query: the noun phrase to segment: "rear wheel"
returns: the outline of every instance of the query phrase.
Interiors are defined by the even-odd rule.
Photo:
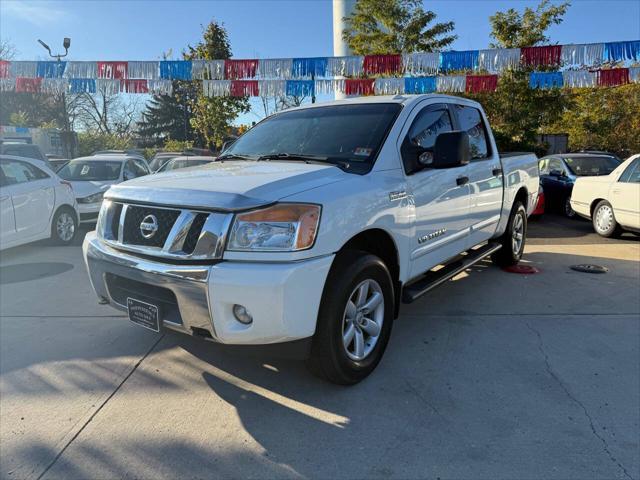
[[[56,212],[52,221],[51,232],[51,239],[53,243],[60,245],[69,245],[73,240],[77,231],[78,223],[76,214],[71,208],[63,207]]]
[[[527,217],[525,208],[521,201],[516,201],[513,206],[505,233],[497,240],[503,247],[493,254],[491,258],[494,264],[501,267],[507,267],[517,264],[520,260],[523,254],[526,241],[527,225]]]
[[[394,300],[392,280],[387,268],[380,258],[367,253],[356,251],[344,251],[337,257],[326,282],[320,307],[316,332],[313,341],[311,355],[306,364],[313,373],[334,383],[347,385],[359,382],[373,371],[381,359],[389,339],[393,320]]]
[[[594,230],[600,235],[604,237],[612,237],[619,236],[622,232],[622,230],[615,218],[612,206],[606,201],[602,199],[597,205],[593,212],[592,219]]]
[[[576,213],[573,209],[570,202],[571,197],[567,196],[564,201],[563,208],[564,215],[568,218],[574,218],[576,217]]]

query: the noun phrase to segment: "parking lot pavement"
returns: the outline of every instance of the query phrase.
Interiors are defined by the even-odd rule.
[[[482,263],[413,304],[403,306],[384,359],[371,377],[351,388],[333,386],[309,376],[301,363],[229,352],[200,340],[167,333],[161,337],[130,324],[119,312],[96,304],[77,245],[65,248],[34,245],[3,252],[0,261],[0,478],[216,478],[220,477],[293,478],[552,478],[563,479],[640,478],[638,432],[640,428],[640,243],[637,236],[608,241],[592,234],[588,223],[549,216],[531,224],[529,242],[524,261],[540,270],[536,275],[514,275]],[[575,273],[569,265],[592,262],[610,268],[606,275]]]

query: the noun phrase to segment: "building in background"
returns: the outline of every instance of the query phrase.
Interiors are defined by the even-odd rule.
[[[19,142],[37,145],[41,150],[45,154],[57,155],[64,158],[73,158],[75,154],[73,146],[77,144],[77,134],[74,132],[63,132],[62,130],[53,128],[49,129],[25,127],[5,126],[0,126],[0,140],[8,142]]]

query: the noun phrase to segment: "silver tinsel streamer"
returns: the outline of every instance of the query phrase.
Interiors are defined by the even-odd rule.
[[[466,83],[466,76],[459,75],[457,76],[441,76],[437,77],[436,82],[436,91],[441,92],[454,92],[459,93],[465,91]]]
[[[265,97],[275,97],[284,96],[286,92],[286,80],[258,80],[260,96]]]
[[[437,73],[439,66],[439,53],[412,53],[410,54],[403,54],[402,56],[404,72],[410,74],[410,76],[415,76],[434,75]]]
[[[593,87],[597,86],[597,76],[596,72],[582,71],[563,71],[563,83],[565,87],[574,88],[586,88]]]
[[[231,81],[227,80],[203,80],[203,91],[204,95],[210,97],[229,96],[230,94]]]
[[[334,57],[328,58],[327,67],[327,76],[339,76],[356,77],[362,74],[363,70],[364,57],[360,56],[348,56],[344,57]]]
[[[96,79],[96,93],[103,93],[106,95],[111,95],[119,93],[121,84],[120,80],[114,79]]]
[[[159,79],[159,62],[155,61],[128,61],[128,78],[133,79]]]
[[[21,77],[30,78],[35,78],[37,75],[37,62],[33,61],[12,61],[9,65],[9,76],[13,78]]]
[[[516,48],[511,49],[488,49],[479,51],[478,64],[479,71],[487,71],[491,73],[497,73],[509,69],[517,69],[520,63],[520,49]]]
[[[148,90],[150,94],[167,95],[171,95],[172,91],[172,87],[173,85],[171,80],[162,80],[150,80],[146,83],[148,83]]]
[[[41,85],[41,92],[55,94],[61,94],[68,91],[68,79],[64,78],[43,78]]]
[[[211,80],[219,80],[224,79],[225,75],[225,70],[224,66],[225,64],[224,60],[213,60],[211,61],[205,61],[203,78]]]
[[[276,78],[285,79],[291,78],[292,64],[292,58],[287,59],[261,59],[258,64],[257,77],[264,79]]]
[[[4,78],[0,79],[0,92],[11,92],[15,91],[15,86],[16,80],[13,78]]]
[[[336,92],[344,93],[345,89],[345,80],[341,79],[329,80],[321,79],[319,80],[315,80],[315,90],[316,94],[332,94]]]
[[[95,79],[97,76],[97,63],[89,61],[68,61],[65,71],[65,78],[84,78]]]
[[[630,81],[634,83],[640,83],[640,67],[630,67],[629,69]]]
[[[603,63],[604,49],[604,44],[600,43],[601,44],[589,44],[567,45],[562,45],[561,56],[561,60],[562,64],[567,65],[581,66],[582,65],[598,65]]]
[[[376,95],[392,95],[404,93],[404,78],[376,78],[374,85],[374,90]]]

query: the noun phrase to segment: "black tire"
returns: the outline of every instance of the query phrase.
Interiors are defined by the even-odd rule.
[[[569,196],[568,196],[564,198],[562,209],[563,207],[563,213],[567,218],[574,219],[578,216],[571,206],[570,201],[571,197]]]
[[[78,229],[78,219],[75,211],[69,207],[61,207],[55,212],[51,225],[51,242],[56,245],[70,245],[74,239]],[[67,228],[61,225],[62,222]]]
[[[502,268],[515,265],[519,262],[522,257],[525,247],[527,231],[527,219],[526,210],[522,202],[516,201],[513,205],[505,233],[497,240],[503,247],[493,254],[491,258],[494,264]],[[522,236],[518,249],[514,243],[514,226],[521,225],[518,230]]]
[[[595,231],[601,236],[606,238],[617,237],[622,234],[622,229],[615,219],[615,215],[611,204],[605,200],[603,200],[598,203],[593,211],[592,218],[592,223]]]
[[[326,281],[318,316],[316,331],[313,340],[310,357],[307,361],[308,368],[316,375],[336,384],[349,385],[360,382],[370,374],[381,360],[390,336],[394,315],[394,293],[392,279],[386,266],[380,258],[365,252],[348,250],[338,254]],[[343,345],[344,325],[347,305],[358,286],[368,280],[380,287],[384,302],[378,312],[383,319],[377,339],[366,357],[359,361],[349,357],[348,348]]]

